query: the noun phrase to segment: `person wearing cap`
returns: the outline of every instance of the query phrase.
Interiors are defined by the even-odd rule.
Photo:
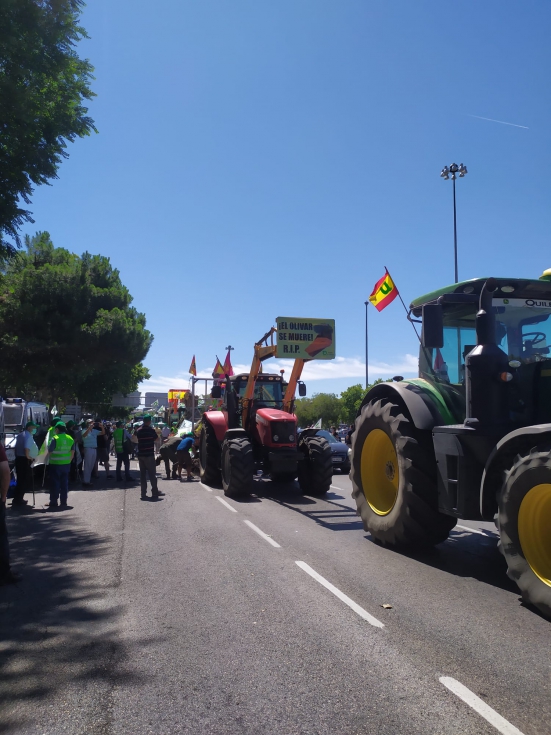
[[[24,430],[17,436],[15,444],[15,468],[17,479],[17,483],[12,503],[12,507],[24,506],[28,503],[24,498],[25,492],[32,492],[32,465],[35,459],[38,455],[38,448],[34,440],[34,436],[38,427],[34,422],[28,421]]]
[[[97,446],[97,436],[105,434],[105,430],[102,425],[97,428],[94,427],[94,422],[91,418],[86,421],[86,428],[82,434],[82,441],[84,449],[83,486],[88,487],[91,485],[91,476],[96,464]]]
[[[130,461],[127,442],[131,443],[131,437],[127,430],[125,429],[122,421],[117,421],[115,430],[113,432],[114,447],[116,455],[116,480],[120,482],[122,479],[121,471],[123,462],[125,467],[125,481],[132,481],[132,478],[130,474]]]
[[[74,440],[67,432],[66,424],[60,421],[56,427],[56,433],[48,446],[48,454],[50,469],[50,501],[47,508],[53,509],[58,507],[58,500],[61,507],[67,507],[69,473],[72,460],[74,456]]]
[[[157,438],[157,434],[155,430],[151,425],[151,416],[146,414],[143,418],[143,424],[136,433],[138,441],[138,458],[140,471],[141,493],[142,500],[147,499],[147,476],[151,482],[152,496],[154,499],[165,493],[158,491],[156,473],[155,450],[155,442]]]

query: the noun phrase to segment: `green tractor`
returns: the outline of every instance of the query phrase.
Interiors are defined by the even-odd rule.
[[[509,576],[518,584],[524,600],[551,618],[551,269],[538,280],[497,278],[474,279],[449,286],[412,301],[409,319],[422,321],[418,378],[378,384],[368,391],[359,410],[352,441],[352,481],[354,497],[366,531],[382,545],[399,548],[421,548],[444,542],[458,519],[496,521]]]

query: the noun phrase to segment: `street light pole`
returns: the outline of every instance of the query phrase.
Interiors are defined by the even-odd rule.
[[[454,267],[455,283],[458,283],[458,263],[457,240],[457,229],[456,206],[456,184],[457,172],[460,178],[464,177],[468,172],[466,166],[462,163],[458,166],[455,162],[450,166],[445,166],[441,172],[441,177],[445,180],[449,180],[451,175],[453,186],[453,209],[454,231]]]

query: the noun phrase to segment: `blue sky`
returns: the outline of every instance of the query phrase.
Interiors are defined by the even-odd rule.
[[[548,40],[551,7],[547,1],[488,0],[454,3],[435,0],[209,0],[91,0],[81,19],[91,38],[79,50],[95,65],[95,99],[89,108],[100,133],[71,145],[57,182],[36,189],[31,207],[36,223],[25,231],[48,230],[55,244],[79,253],[87,251],[110,256],[156,337],[145,363],[153,374],[144,391],[187,386],[190,358],[195,354],[199,371],[210,370],[231,342],[234,364],[250,365],[253,343],[281,316],[336,318],[337,361],[309,363],[307,374],[309,392],[339,391],[364,379],[364,302],[387,266],[406,301],[453,281],[452,185],[438,177],[443,165],[464,162],[470,171],[458,184],[459,278],[493,275],[537,276],[551,265],[549,155],[551,45]],[[370,307],[370,378],[416,373],[416,339],[398,300],[380,314]],[[475,118],[488,117],[524,128]]]

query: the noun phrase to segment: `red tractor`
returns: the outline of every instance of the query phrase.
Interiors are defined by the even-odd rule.
[[[253,478],[259,468],[276,481],[292,481],[298,476],[300,487],[306,494],[323,495],[329,490],[332,478],[332,458],[329,444],[325,439],[316,435],[316,430],[306,429],[297,436],[297,419],[294,413],[295,386],[299,385],[299,395],[306,395],[305,386],[300,379],[305,360],[296,359],[285,393],[283,379],[280,375],[261,373],[262,362],[275,355],[277,349],[272,340],[276,331],[273,327],[256,345],[250,373],[227,377],[222,409],[218,411],[208,411],[203,416],[200,441],[201,480],[208,485],[222,485],[226,497],[237,497],[250,494],[253,489]],[[222,390],[218,384],[212,388],[212,398],[221,398]]]

